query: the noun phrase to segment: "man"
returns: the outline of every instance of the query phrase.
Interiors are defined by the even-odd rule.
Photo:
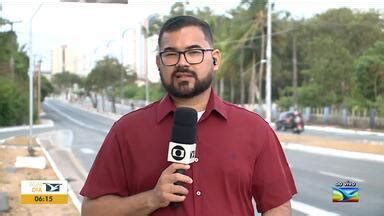
[[[163,85],[168,93],[163,99],[141,109],[126,115],[116,122],[107,136],[97,156],[81,193],[85,197],[82,209],[83,215],[195,215],[199,216],[226,215],[253,215],[252,196],[256,201],[258,210],[265,215],[291,215],[290,199],[296,190],[293,179],[283,152],[278,140],[269,125],[257,115],[231,104],[224,102],[213,92],[211,85],[214,74],[219,68],[221,57],[220,51],[213,48],[213,39],[211,31],[207,23],[191,16],[179,16],[170,19],[161,28],[158,41],[159,51],[156,60]],[[167,162],[167,152],[171,134],[173,114],[176,107],[192,107],[199,113],[196,138],[197,146],[195,163],[188,165]],[[170,202],[180,202],[178,209],[169,206]],[[176,169],[186,169],[186,175],[175,173]],[[184,183],[184,186],[174,185],[178,181]]]

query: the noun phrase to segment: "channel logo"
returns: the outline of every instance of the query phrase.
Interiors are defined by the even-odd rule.
[[[359,202],[359,189],[356,184],[356,182],[351,181],[347,181],[345,182],[337,182],[333,188],[332,186],[332,201],[335,202]]]
[[[22,204],[68,204],[68,184],[66,181],[54,180],[26,180],[21,182],[21,189],[20,200]]]

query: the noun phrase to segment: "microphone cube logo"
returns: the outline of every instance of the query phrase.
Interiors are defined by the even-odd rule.
[[[335,202],[359,202],[359,192],[358,194],[359,189],[356,185],[356,182],[347,181],[345,182],[337,182],[335,185],[335,187],[332,187],[332,192],[333,190],[332,197],[332,201]]]
[[[172,162],[186,164],[190,164],[194,162],[196,149],[196,144],[184,144],[180,143],[170,142],[168,148],[168,150],[167,161]]]
[[[175,160],[179,161],[185,158],[185,150],[182,146],[178,145],[174,146],[176,147],[173,147],[172,151],[170,152],[172,152],[172,156]]]

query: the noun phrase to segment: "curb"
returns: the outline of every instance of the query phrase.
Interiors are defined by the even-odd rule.
[[[281,142],[283,149],[294,150],[303,152],[316,154],[328,156],[338,157],[357,160],[371,161],[376,162],[384,163],[384,155],[375,154],[369,153],[353,152],[355,151],[340,150],[331,148],[312,146],[305,145],[296,143],[286,142]]]
[[[66,181],[63,175],[59,170],[56,164],[52,158],[43,146],[39,138],[36,137],[36,141],[41,148],[44,154],[48,160],[52,167],[55,173],[61,181]],[[69,184],[68,185],[68,193],[72,201],[79,213],[81,213],[81,203],[79,199],[77,197],[75,193]]]
[[[29,126],[13,126],[15,127],[10,127],[0,128],[0,133],[5,132],[11,132],[20,130],[24,130],[29,129]],[[52,120],[48,119],[44,121],[47,123],[37,125],[33,125],[32,128],[35,129],[41,129],[54,127],[54,122]]]
[[[383,136],[384,138],[384,133],[382,132],[376,132],[360,130],[347,129],[334,127],[320,126],[309,125],[304,127],[313,130],[324,131],[334,133],[342,133],[362,135],[370,135]]]

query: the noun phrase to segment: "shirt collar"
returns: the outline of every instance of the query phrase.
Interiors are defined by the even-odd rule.
[[[212,89],[211,92],[209,100],[205,111],[200,121],[204,120],[204,119],[212,113],[212,111],[215,111],[221,116],[225,119],[227,119],[227,110],[225,104],[220,97],[218,97]],[[165,97],[160,100],[157,109],[157,121],[158,123],[166,117],[169,113],[173,112],[177,108],[176,107],[172,99],[168,93]]]

